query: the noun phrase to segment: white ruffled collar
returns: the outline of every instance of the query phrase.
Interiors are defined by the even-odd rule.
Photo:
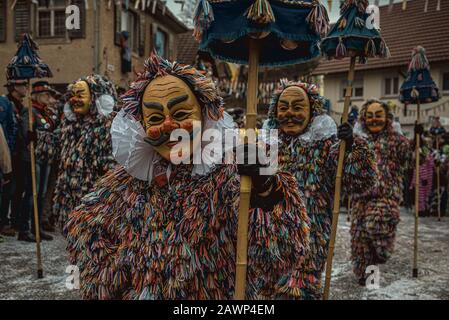
[[[156,164],[162,162],[163,158],[155,151],[153,147],[144,141],[146,133],[140,122],[130,115],[126,114],[122,109],[114,118],[111,127],[112,151],[116,161],[132,176],[140,180],[151,182],[154,177],[154,169]],[[234,129],[235,125],[231,116],[225,112],[222,119],[218,121],[207,119],[203,125],[203,131],[207,129],[216,129],[224,132],[224,129]],[[212,160],[206,162],[204,157],[207,157],[207,153],[202,154],[203,160],[201,164],[194,164],[192,167],[192,175],[204,175],[210,172],[214,166]],[[167,181],[172,171],[172,164],[169,163],[166,169]],[[210,142],[202,142],[201,150]],[[231,150],[225,150],[226,153]]]

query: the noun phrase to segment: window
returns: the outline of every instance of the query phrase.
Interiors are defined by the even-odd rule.
[[[39,0],[36,12],[37,32],[38,37],[45,38],[60,38],[65,37],[66,33],[65,21],[66,17],[65,10],[67,5],[66,0]]]
[[[140,18],[138,14],[130,10],[127,10],[123,8],[119,11],[121,12],[116,12],[116,32],[118,39],[120,39],[120,32],[127,31],[129,35],[128,42],[128,47],[134,52],[139,53],[140,43],[139,44],[140,37],[139,39],[140,31]]]
[[[397,95],[399,94],[399,78],[397,77],[388,77],[384,79],[384,85],[383,94],[384,96]]]
[[[443,81],[442,90],[445,91],[449,92],[449,72],[444,72],[443,75]]]
[[[154,40],[155,45],[155,49],[158,54],[162,57],[167,57],[167,34],[160,29],[157,29],[156,33],[155,34],[155,42]]]
[[[364,95],[363,80],[355,80],[353,83],[352,94],[352,98],[363,98]],[[347,85],[347,81],[342,81],[341,84],[341,92],[340,90],[341,95],[340,98],[343,99],[345,98],[345,94]]]

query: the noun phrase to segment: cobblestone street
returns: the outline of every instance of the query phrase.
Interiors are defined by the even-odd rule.
[[[340,216],[334,263],[331,295],[332,299],[449,299],[449,219],[445,218],[439,223],[436,218],[420,218],[419,267],[419,279],[411,278],[413,251],[413,218],[411,214],[403,211],[396,244],[396,250],[390,261],[380,267],[381,277],[379,290],[370,290],[359,286],[353,274],[350,261],[350,247],[349,224],[344,213]],[[18,241],[12,238],[5,238],[5,242],[0,243],[0,299],[79,299],[79,293],[75,290],[68,290],[64,284],[68,275],[64,272],[69,264],[65,248],[65,241],[62,236],[57,235],[54,241],[42,243],[42,248],[44,267],[44,279],[37,279],[35,270],[36,262],[35,245]]]

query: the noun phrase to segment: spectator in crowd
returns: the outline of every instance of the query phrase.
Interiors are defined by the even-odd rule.
[[[23,108],[22,100],[27,96],[27,80],[8,80],[5,86],[8,93],[6,96],[0,97],[0,116],[4,133],[9,146],[12,160],[12,174],[9,183],[5,185],[1,198],[0,215],[0,233],[7,236],[15,236],[16,217],[20,209],[23,191],[23,182],[24,176],[22,166],[23,137],[21,131],[21,121],[20,114]],[[12,213],[9,220],[8,213]]]
[[[11,178],[12,172],[10,152],[8,144],[4,134],[2,126],[0,126],[0,194],[2,194],[3,186],[6,184],[8,184]],[[3,239],[0,234],[0,242],[4,241],[3,240]]]
[[[23,134],[29,136],[28,142],[32,141],[35,142],[35,154],[36,184],[38,200],[38,211],[39,221],[42,221],[44,196],[46,192],[51,162],[55,154],[56,139],[53,133],[55,126],[55,121],[50,112],[48,106],[52,104],[54,100],[52,97],[52,89],[47,81],[39,81],[33,84],[32,98],[33,124],[33,133],[31,134],[28,124],[29,122],[29,113],[27,109],[22,110],[23,124]],[[24,153],[25,167],[25,193],[20,218],[19,240],[26,241],[35,241],[34,231],[35,233],[33,207],[33,194],[31,174],[31,161],[30,152]],[[53,237],[41,230],[40,235],[42,240],[52,240]],[[30,217],[32,221],[31,234],[30,231]]]

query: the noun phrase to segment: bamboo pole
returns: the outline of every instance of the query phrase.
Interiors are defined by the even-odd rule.
[[[33,209],[35,225],[36,248],[37,258],[37,274],[38,278],[43,278],[43,271],[41,255],[40,242],[40,225],[38,213],[37,196],[36,176],[35,163],[35,152],[34,141],[30,141],[30,146],[31,168],[32,179],[33,201]],[[28,104],[29,126],[29,131],[32,132],[34,131],[33,124],[33,114],[31,96],[31,83],[28,79]]]
[[[236,281],[234,299],[239,300],[245,300],[247,264],[248,228],[248,220],[251,191],[252,185],[250,176],[241,176],[240,199],[238,219],[237,242],[236,275]],[[256,129],[257,105],[258,77],[259,48],[256,41],[252,39],[249,39],[249,66],[248,75],[247,98],[246,129]]]
[[[440,136],[436,135],[436,147],[439,159],[438,160],[438,165],[436,169],[437,171],[437,196],[438,214],[438,221],[441,221],[441,202],[440,183],[440,168],[441,164],[440,162],[439,143],[439,137]]]
[[[323,300],[329,300],[329,294],[333,257],[339,215],[341,192],[341,186],[343,167],[344,158],[346,146],[346,142],[341,139],[339,149],[339,154],[336,178],[333,208],[332,226],[326,265],[326,271],[324,293]],[[348,85],[346,89],[345,96],[344,107],[342,117],[342,123],[347,123],[350,100],[352,93],[352,87],[354,79],[356,56],[351,56],[350,65],[348,76]]]
[[[412,276],[417,279],[418,275],[418,237],[419,203],[419,181],[420,171],[419,173],[420,165],[420,156],[419,152],[420,148],[420,134],[416,134],[415,139],[415,206],[414,243],[414,255]],[[417,107],[417,125],[420,121],[420,103],[418,98]]]

